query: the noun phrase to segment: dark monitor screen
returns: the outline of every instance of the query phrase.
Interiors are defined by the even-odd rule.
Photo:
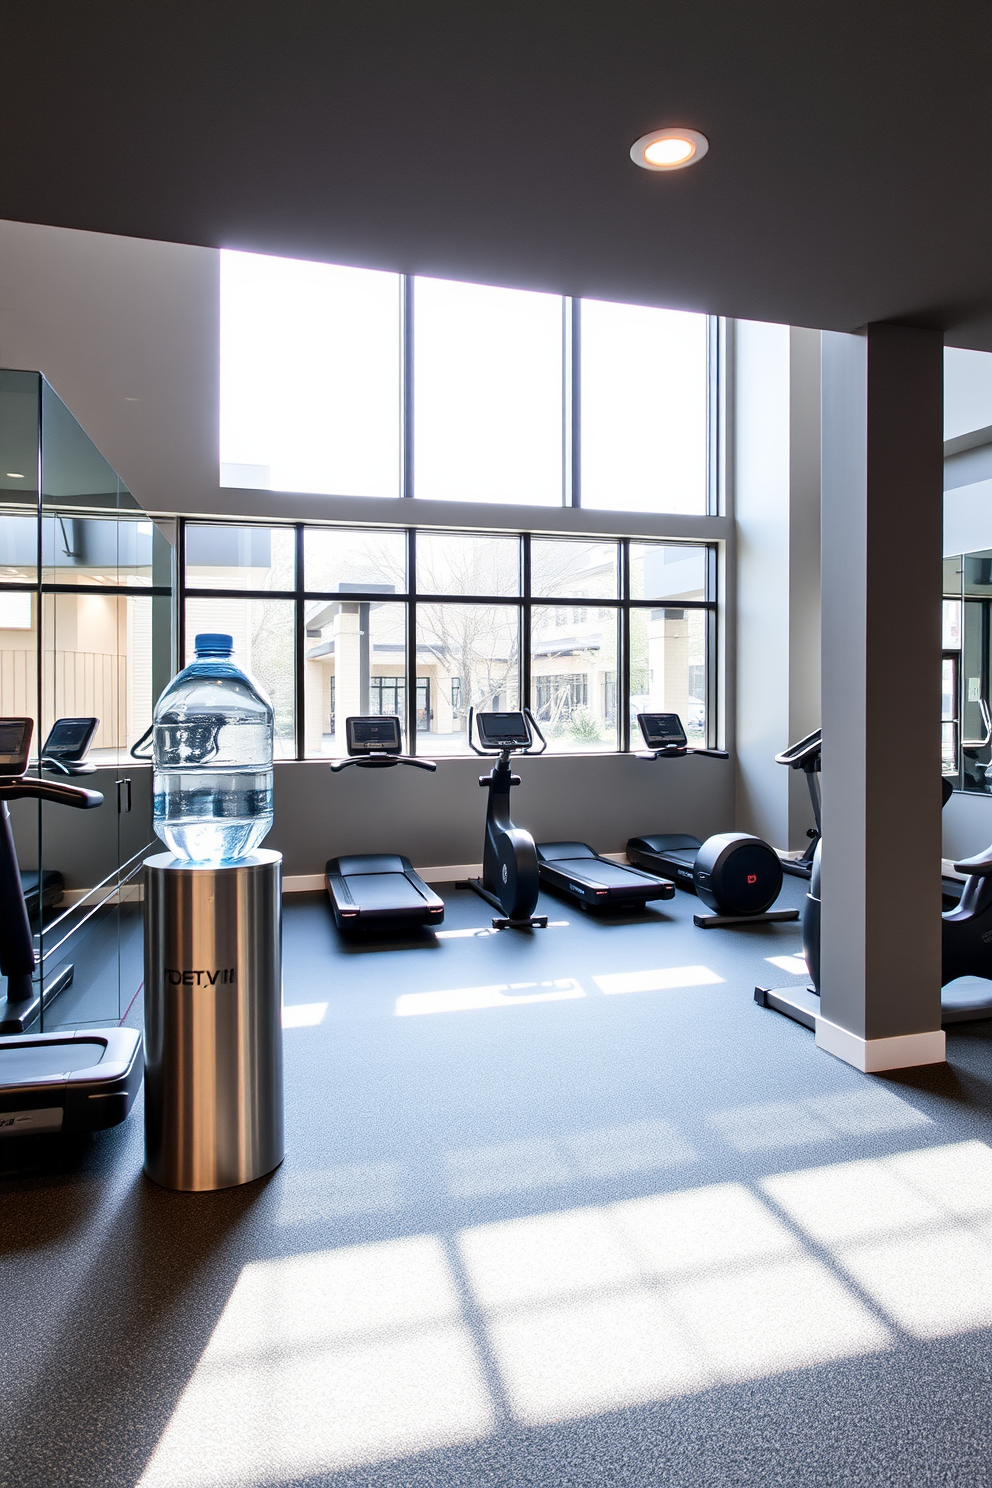
[[[84,756],[99,725],[98,718],[66,718],[57,720],[50,731],[42,750],[42,757],[77,761]]]
[[[687,737],[680,718],[676,713],[639,713],[637,717],[645,743],[650,749],[658,749],[668,747],[687,747]]]
[[[502,712],[498,713],[480,713],[476,715],[480,737],[484,746],[493,747],[501,747],[517,745],[528,747],[532,741],[524,715],[520,712]]]
[[[0,775],[23,775],[27,765],[34,722],[29,718],[0,718]]]
[[[347,744],[349,755],[375,753],[399,754],[402,750],[401,722],[397,716],[377,716],[349,717],[346,721]]]

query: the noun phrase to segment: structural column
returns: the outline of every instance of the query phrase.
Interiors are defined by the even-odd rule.
[[[821,1010],[815,1037],[821,1047],[863,1070],[874,1071],[938,1062],[944,1059],[944,1036],[940,1029],[941,890],[940,661],[942,469],[942,336],[936,331],[875,323],[859,334],[822,334],[822,642],[823,816]]]

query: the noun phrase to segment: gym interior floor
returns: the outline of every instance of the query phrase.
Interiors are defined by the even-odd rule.
[[[243,1188],[204,1196],[163,1192],[141,1176],[142,1116],[71,1151],[40,1137],[7,1164],[2,1186],[3,1452],[0,1483],[10,1488],[228,1488],[267,1485],[409,1488],[547,1485],[988,1485],[992,1448],[989,1345],[992,1334],[992,1023],[952,1031],[948,1065],[868,1078],[816,1049],[810,1032],[752,1002],[755,980],[799,980],[792,957],[800,950],[797,925],[696,930],[689,895],[625,923],[600,923],[549,897],[547,931],[490,933],[482,900],[447,885],[444,938],[371,950],[342,946],[321,895],[287,900],[285,951],[287,1158],[276,1174]],[[788,880],[783,902],[800,904],[805,884]]]

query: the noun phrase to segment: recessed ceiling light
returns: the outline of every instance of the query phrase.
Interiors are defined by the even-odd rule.
[[[11,472],[6,472],[6,478],[13,479],[23,479],[24,477],[23,473]]]
[[[706,136],[695,130],[679,126],[654,131],[639,138],[630,148],[630,155],[635,164],[647,170],[662,171],[681,169],[699,160],[707,153],[709,145]]]

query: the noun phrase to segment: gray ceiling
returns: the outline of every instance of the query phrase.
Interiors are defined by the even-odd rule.
[[[206,245],[220,245],[839,329],[890,319],[943,327],[950,343],[992,350],[992,6],[982,0],[517,0],[70,0],[8,0],[1,9],[0,217]],[[698,127],[711,139],[708,157],[686,171],[651,175],[632,166],[627,149],[641,132],[673,123]]]

